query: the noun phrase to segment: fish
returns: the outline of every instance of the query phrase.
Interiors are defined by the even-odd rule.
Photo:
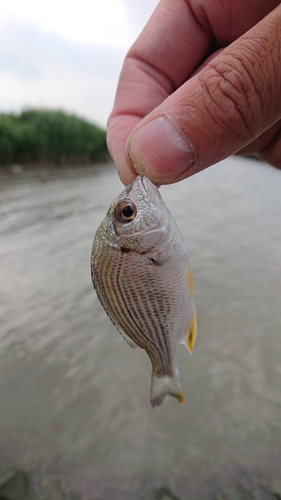
[[[184,401],[177,361],[177,345],[183,343],[192,353],[197,331],[197,321],[191,272],[186,248],[179,229],[168,208],[162,198],[159,190],[147,177],[139,175],[113,200],[104,219],[96,231],[91,254],[91,272],[93,284],[99,299],[110,319],[131,347],[143,349],[150,358],[152,366],[150,402],[152,407],[159,406],[167,395],[175,397],[179,402]]]

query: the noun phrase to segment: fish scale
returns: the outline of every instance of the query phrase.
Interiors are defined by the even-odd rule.
[[[138,176],[121,194],[114,199],[105,218],[97,230],[93,245],[91,260],[91,267],[93,283],[100,301],[113,323],[132,347],[138,347],[146,351],[152,363],[151,406],[158,406],[168,394],[182,402],[183,397],[177,364],[177,345],[183,342],[191,352],[196,336],[196,313],[193,296],[192,281],[186,249],[179,230],[159,191],[146,177]]]

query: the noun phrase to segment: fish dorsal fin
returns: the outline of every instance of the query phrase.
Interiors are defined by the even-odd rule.
[[[190,289],[192,296],[194,296],[193,282],[192,277],[191,271],[189,263],[187,263],[187,278]]]

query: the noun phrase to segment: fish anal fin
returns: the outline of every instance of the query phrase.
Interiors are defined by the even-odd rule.
[[[195,314],[194,316],[190,326],[187,331],[185,336],[182,341],[182,342],[186,347],[191,354],[196,339],[197,329],[197,319]]]
[[[151,386],[151,404],[153,408],[160,405],[165,397],[168,395],[175,397],[181,404],[184,398],[180,382],[179,374],[178,369],[174,375],[174,376],[167,375],[159,376],[155,375],[157,374],[152,373]]]
[[[124,331],[119,327],[115,324],[119,332],[123,337],[126,342],[127,342],[129,346],[135,349],[141,349]]]

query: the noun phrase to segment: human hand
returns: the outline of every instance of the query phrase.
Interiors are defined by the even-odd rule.
[[[277,0],[188,0],[161,0],[143,31],[126,56],[118,85],[114,106],[108,122],[108,146],[122,181],[126,185],[138,174],[144,175],[157,184],[167,184],[179,181],[235,153],[255,153],[276,167],[281,168],[281,6]]]

